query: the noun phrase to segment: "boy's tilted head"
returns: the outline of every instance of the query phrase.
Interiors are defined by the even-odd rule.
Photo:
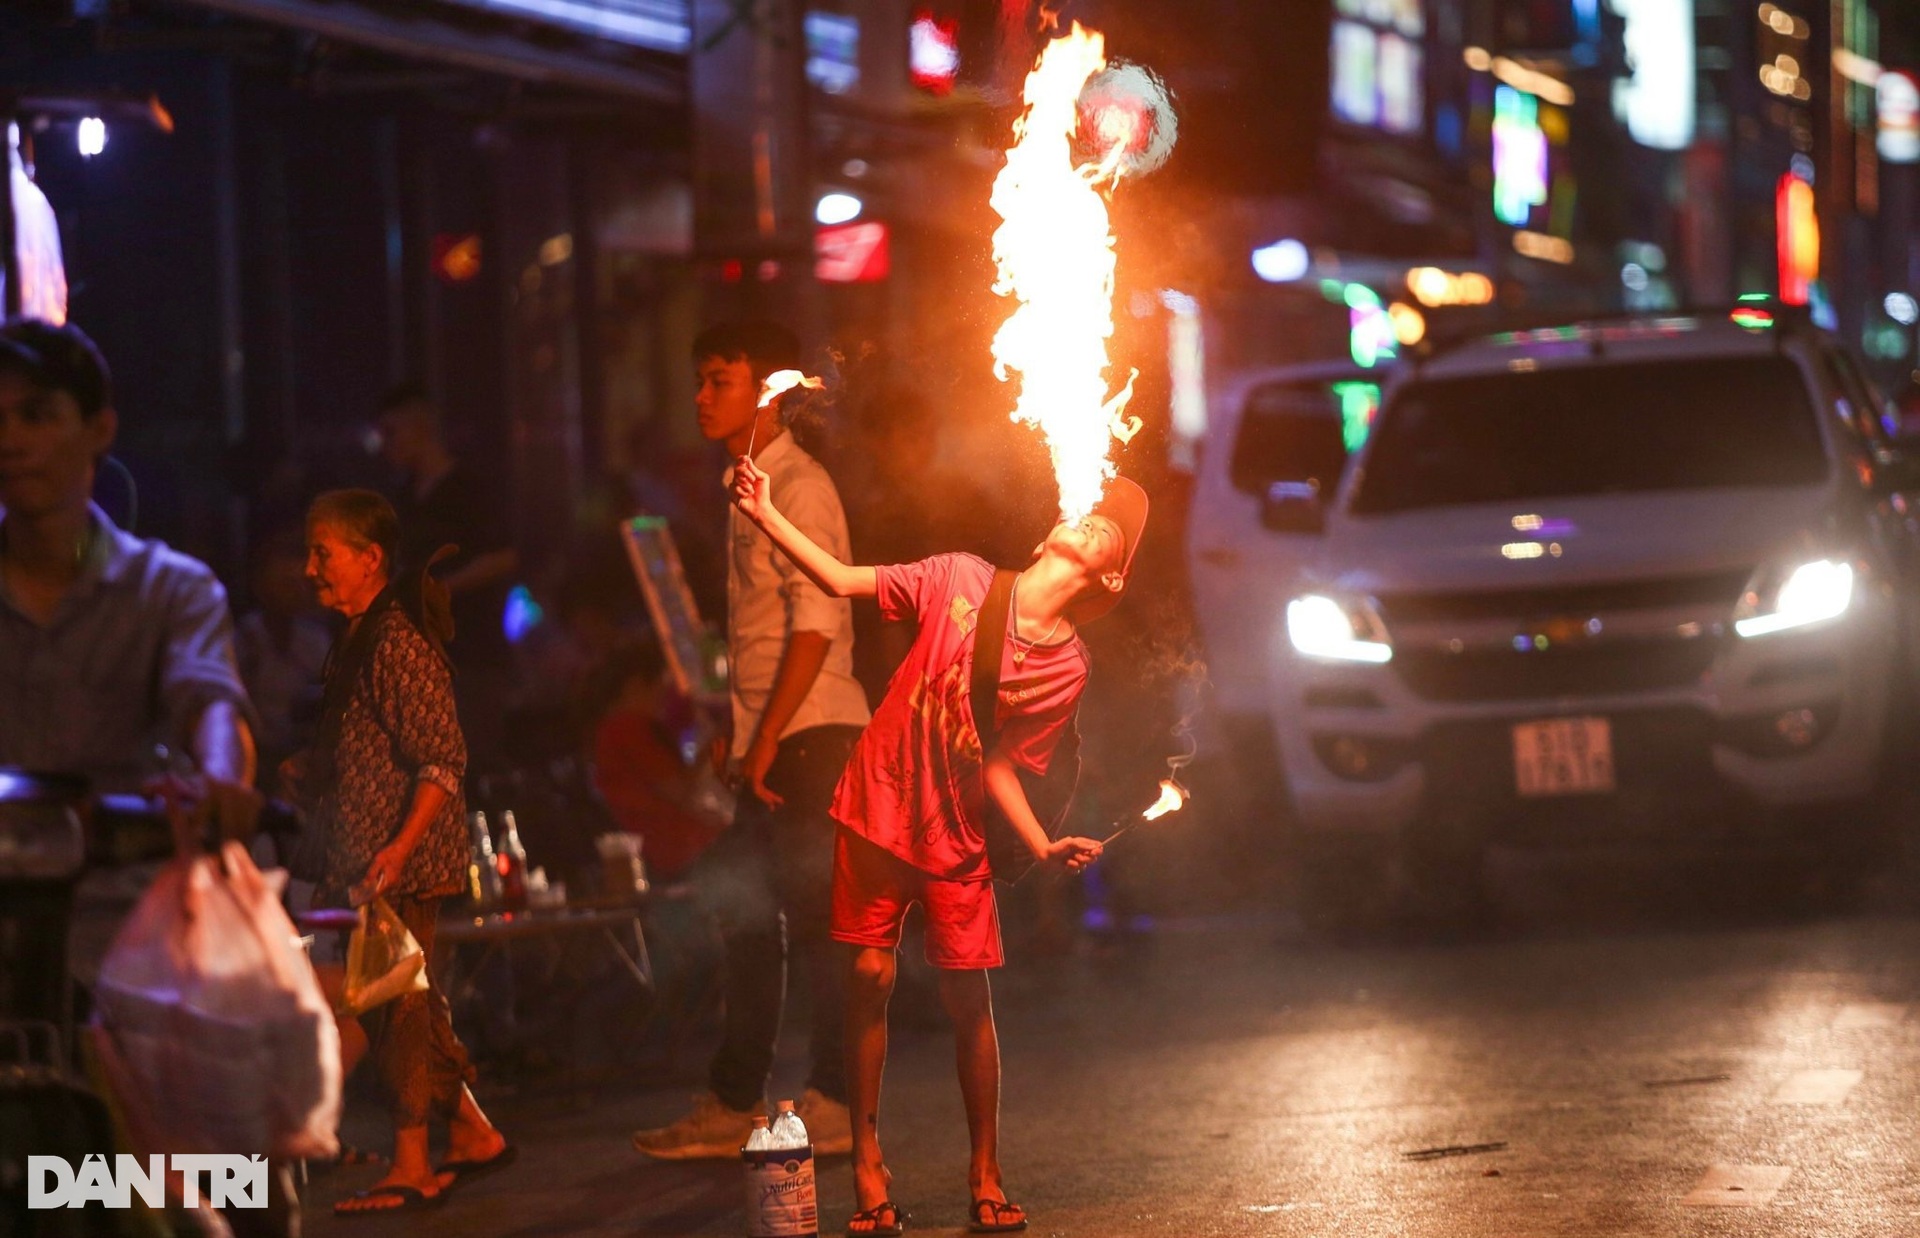
[[[1081,567],[1090,582],[1087,590],[1070,610],[1075,621],[1083,623],[1100,617],[1116,606],[1125,588],[1148,514],[1149,500],[1144,490],[1129,479],[1119,476],[1110,481],[1104,497],[1091,514],[1079,521],[1055,526],[1039,551],[1067,559]]]

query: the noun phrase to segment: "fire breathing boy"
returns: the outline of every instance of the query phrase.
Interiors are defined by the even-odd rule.
[[[1147,516],[1147,496],[1136,484],[1117,478],[1092,515],[1054,528],[1013,584],[1001,648],[989,652],[999,665],[995,743],[983,754],[969,700],[976,629],[995,574],[991,564],[968,554],[945,554],[898,566],[849,566],[818,546],[777,511],[766,474],[743,458],[733,471],[733,500],[807,576],[833,597],[875,597],[885,617],[918,620],[918,636],[853,752],[831,807],[837,827],[831,937],[851,947],[846,1029],[857,1210],[846,1229],[849,1235],[900,1235],[909,1216],[890,1197],[890,1178],[879,1145],[878,1106],[887,1047],[887,1016],[904,916],[914,901],[926,909],[926,960],[939,971],[941,998],[956,1029],[958,1073],[970,1130],[970,1229],[978,1234],[1024,1231],[1027,1213],[1005,1195],[997,1151],[1000,1060],[987,972],[1004,960],[984,831],[989,799],[1037,862],[1077,872],[1101,856],[1101,843],[1082,837],[1049,838],[1021,785],[1020,770],[1044,773],[1087,682],[1090,661],[1076,629],[1118,603]]]

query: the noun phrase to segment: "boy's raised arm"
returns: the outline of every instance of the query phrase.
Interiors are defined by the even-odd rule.
[[[877,577],[874,567],[848,565],[820,546],[778,511],[771,498],[769,477],[749,459],[743,457],[736,462],[733,486],[733,501],[740,511],[767,533],[771,540],[822,590],[834,597],[873,597],[877,591]]]

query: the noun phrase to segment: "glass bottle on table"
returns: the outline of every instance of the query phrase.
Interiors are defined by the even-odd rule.
[[[502,900],[502,879],[485,813],[480,810],[469,814],[470,858],[468,870],[468,894],[476,910],[487,911],[498,907]]]
[[[505,809],[501,814],[501,838],[497,864],[501,886],[501,905],[505,911],[514,912],[525,910],[527,903],[527,857],[518,833],[514,813]]]

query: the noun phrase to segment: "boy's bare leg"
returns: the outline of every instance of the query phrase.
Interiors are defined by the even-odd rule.
[[[885,1166],[879,1142],[878,1114],[882,1081],[888,1046],[887,1011],[896,976],[896,954],[892,948],[851,947],[849,979],[846,989],[846,1037],[848,1101],[853,1137],[852,1157],[858,1209],[865,1211],[889,1199],[890,1175]]]
[[[956,1063],[970,1133],[971,1157],[968,1180],[971,1198],[1006,1202],[998,1156],[998,1120],[1001,1074],[1000,1054],[993,1014],[988,974],[985,970],[941,971],[939,977],[940,994],[956,1033]]]

